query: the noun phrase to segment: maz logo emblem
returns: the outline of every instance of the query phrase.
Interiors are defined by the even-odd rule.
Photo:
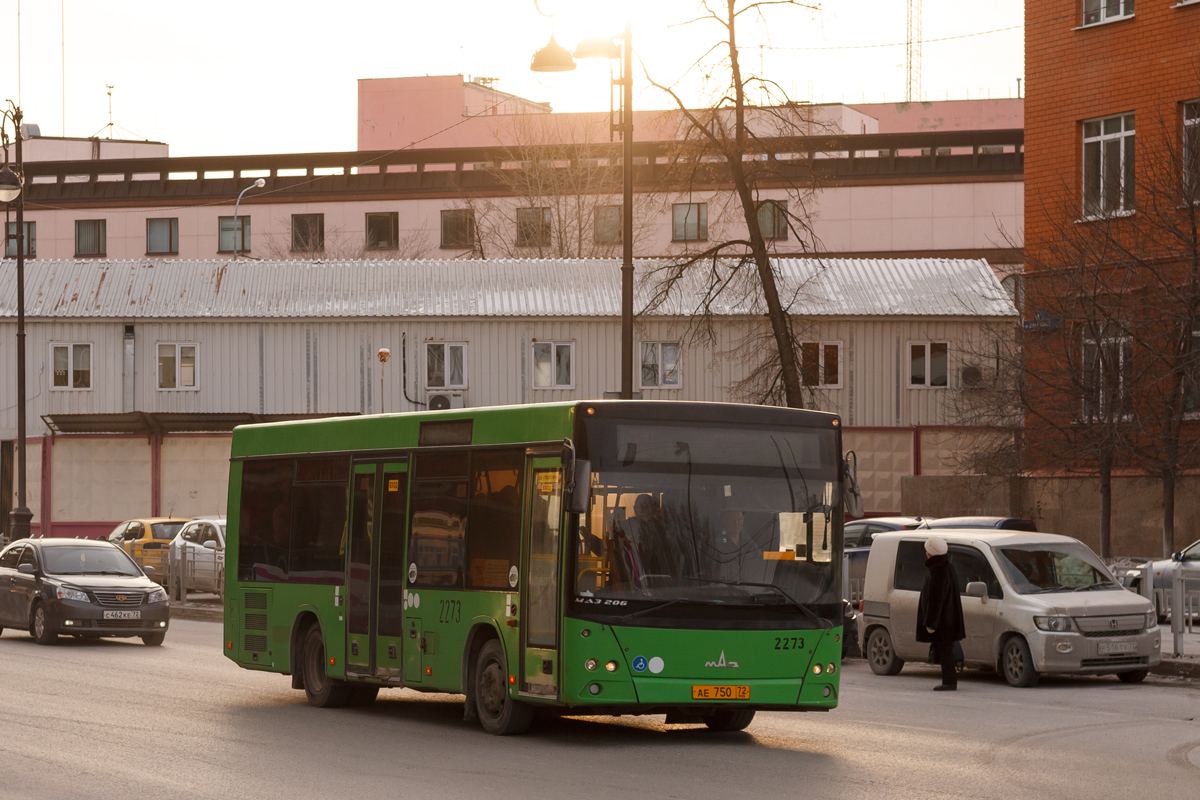
[[[738,668],[738,662],[734,661],[726,661],[725,652],[722,650],[720,654],[719,659],[715,662],[710,661],[705,663],[705,667],[726,668]]]

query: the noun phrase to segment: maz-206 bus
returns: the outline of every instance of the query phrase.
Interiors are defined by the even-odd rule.
[[[466,694],[465,715],[496,735],[526,730],[535,711],[569,715],[667,714],[667,722],[701,722],[716,730],[743,730],[758,710],[827,711],[838,704],[843,605],[841,589],[843,465],[839,421],[833,414],[758,406],[673,402],[591,401],[252,425],[234,430],[230,479],[224,652],[241,667],[283,673],[319,707],[372,702],[381,686]]]

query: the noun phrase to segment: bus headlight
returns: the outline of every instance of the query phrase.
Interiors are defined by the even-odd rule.
[[[618,663],[614,660],[606,663],[605,667],[608,672],[613,673],[618,670]]]
[[[827,673],[832,674],[836,672],[836,665],[832,663],[827,665]]]
[[[588,659],[585,663],[585,668],[589,671],[594,671],[597,666],[597,661],[594,659]]]
[[[816,675],[820,675],[823,671],[823,667],[819,664],[815,664],[813,667],[813,673]]]

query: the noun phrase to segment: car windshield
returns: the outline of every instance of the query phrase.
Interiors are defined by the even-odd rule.
[[[1079,542],[1014,545],[996,548],[1000,561],[1018,593],[1027,594],[1121,588],[1091,550]]]
[[[686,626],[688,620],[731,626],[762,624],[820,624],[818,617],[840,623],[842,610],[835,586],[842,547],[834,528],[840,496],[837,487],[837,437],[832,430],[794,428],[783,430],[754,426],[715,427],[588,419],[589,455],[593,462],[591,512],[581,515],[575,552],[573,610],[580,615],[630,618],[630,624],[651,624],[667,619]]]
[[[150,526],[153,539],[160,540],[168,540],[173,539],[185,523],[181,522],[175,522],[173,523],[155,523]]]
[[[115,548],[82,546],[56,546],[42,548],[45,573],[56,575],[73,575],[106,574],[129,576],[141,576],[141,570],[123,552]]]

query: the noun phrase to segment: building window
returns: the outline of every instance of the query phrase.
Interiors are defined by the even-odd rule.
[[[464,365],[465,343],[429,342],[426,345],[426,387],[432,389],[465,388],[465,374]]]
[[[680,341],[662,341],[660,342],[641,342],[641,388],[680,388],[681,384]]]
[[[76,256],[106,256],[106,220],[76,220],[75,229]]]
[[[1130,403],[1126,386],[1131,381],[1132,357],[1133,348],[1131,339],[1123,333],[1106,333],[1098,339],[1085,338],[1083,344],[1083,393],[1082,418],[1087,421],[1113,420],[1126,418],[1130,412]]]
[[[1183,156],[1182,160],[1184,173],[1183,180],[1185,200],[1194,204],[1200,204],[1200,99],[1183,104],[1183,133],[1182,140]]]
[[[762,237],[767,240],[786,240],[788,236],[787,200],[767,200],[759,203],[757,213],[758,224]]]
[[[87,343],[53,343],[52,348],[52,389],[57,390],[91,390],[91,345]]]
[[[707,203],[682,203],[673,205],[672,236],[672,241],[695,241],[707,239]]]
[[[371,250],[398,249],[398,212],[366,213],[366,247]]]
[[[599,244],[618,244],[622,242],[623,225],[622,206],[599,206],[594,209],[594,243]]]
[[[249,252],[251,240],[251,217],[240,215],[236,217],[219,217],[219,237],[218,252],[237,252],[242,253]]]
[[[1134,210],[1135,144],[1135,115],[1131,113],[1083,122],[1083,212],[1087,218]]]
[[[291,247],[292,251],[309,252],[320,251],[324,249],[324,214],[292,214],[292,240]]]
[[[1110,20],[1134,15],[1135,0],[1083,0],[1083,25],[1091,25]]]
[[[179,233],[178,218],[161,218],[157,219],[147,219],[146,250],[147,255],[164,254],[179,254]]]
[[[546,389],[573,389],[573,342],[534,342],[533,347],[534,379],[534,387]]]
[[[516,245],[520,247],[544,247],[551,244],[551,212],[549,208],[517,208],[516,213],[517,230],[516,235]]]
[[[451,209],[441,211],[441,247],[455,249],[473,249],[475,245],[475,222],[473,210],[469,209]]]
[[[197,364],[197,344],[159,343],[158,348],[158,390],[195,390],[197,386],[196,368]]]
[[[840,342],[804,342],[800,344],[801,356],[801,372],[802,384],[806,386],[832,388],[841,388]]]
[[[30,221],[25,221],[23,247],[25,257],[32,258],[36,256],[36,222]],[[17,254],[17,222],[9,222],[7,226],[7,233],[5,251],[5,258],[15,258]]]
[[[948,342],[924,342],[922,343],[910,343],[909,388],[925,387],[943,388],[948,386]]]

